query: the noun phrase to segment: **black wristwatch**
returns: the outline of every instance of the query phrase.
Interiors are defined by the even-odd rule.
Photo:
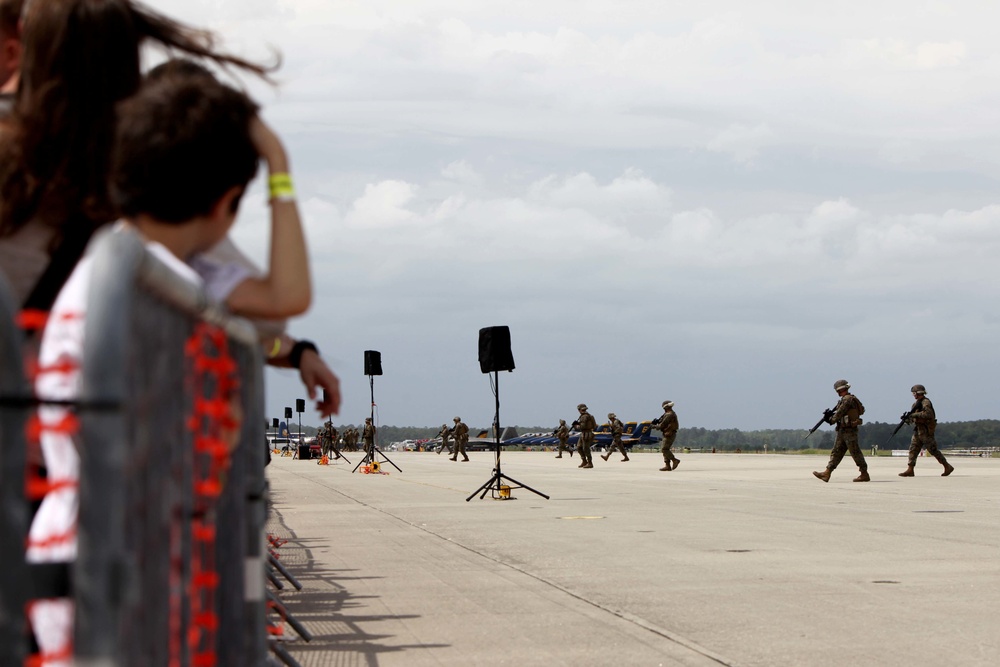
[[[289,356],[289,361],[292,367],[297,369],[300,367],[302,354],[307,350],[311,350],[319,354],[318,350],[315,344],[307,340],[299,340],[294,343]]]

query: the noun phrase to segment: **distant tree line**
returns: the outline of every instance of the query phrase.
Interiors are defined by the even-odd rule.
[[[832,428],[825,425],[806,440],[807,429],[789,429],[746,431],[735,429],[681,428],[674,447],[723,451],[763,451],[766,445],[767,451],[793,451],[807,448],[828,449],[833,446],[835,434]],[[935,434],[939,447],[953,449],[1000,447],[1000,420],[978,420],[974,421],[940,423]],[[864,424],[859,428],[859,438],[862,449],[869,450],[876,444],[881,449],[907,449],[913,428],[905,425],[887,446],[886,442],[898,423],[873,422]],[[383,443],[434,438],[441,427],[417,427],[379,426],[379,442]],[[552,427],[518,427],[517,433],[550,432]],[[361,429],[364,424],[341,424],[335,426],[341,433],[349,426]],[[303,425],[302,431],[307,435],[315,435],[316,427]],[[470,426],[470,433],[474,436],[485,428]],[[297,424],[293,424],[293,430],[297,430]]]
[[[681,428],[674,447],[708,449],[715,448],[720,451],[762,451],[766,447],[768,451],[780,451],[799,450],[806,448],[829,449],[834,445],[835,433],[832,427],[823,426],[806,440],[807,429],[743,431],[736,429],[713,430],[701,428]],[[961,448],[1000,447],[1000,420],[979,420],[975,421],[939,423],[935,435],[940,448]],[[912,426],[904,426],[887,445],[886,442],[898,423],[871,422],[859,427],[859,441],[863,450],[869,450],[876,445],[881,449],[907,449],[912,431]]]

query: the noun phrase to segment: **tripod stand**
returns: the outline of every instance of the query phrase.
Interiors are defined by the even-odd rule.
[[[332,417],[329,417],[327,425],[327,437],[330,437],[331,440],[330,445],[330,450],[332,450],[336,456],[335,458],[342,458],[346,461],[349,466],[351,463],[343,453],[338,449],[336,445],[336,440],[332,436]]]
[[[374,437],[370,448],[366,447],[366,452],[364,458],[355,467],[351,472],[356,472],[361,465],[370,464],[376,463],[376,454],[382,457],[383,460],[393,466],[397,471],[402,472],[402,470],[381,451],[377,448],[376,439]],[[371,390],[371,422],[374,430],[374,409],[375,405],[374,396],[374,375],[368,374]]]
[[[510,495],[511,489],[524,488],[549,500],[549,496],[534,489],[502,473],[501,466],[501,432],[499,416],[500,403],[499,396],[498,371],[494,370],[492,381],[496,404],[494,424],[495,432],[495,442],[494,446],[495,458],[495,464],[492,477],[469,496],[466,501],[470,501],[476,494],[481,492],[480,499],[484,499],[487,492],[492,492],[493,499],[515,499]],[[507,480],[511,485],[502,485],[501,480]]]

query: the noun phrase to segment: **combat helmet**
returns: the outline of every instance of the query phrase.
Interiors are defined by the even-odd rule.
[[[842,389],[847,390],[851,387],[850,383],[843,379],[839,379],[834,384],[834,389],[837,393]]]
[[[580,403],[577,407],[578,411],[586,411],[588,408],[586,404]]]
[[[456,423],[461,421],[461,418],[457,416],[455,417],[454,417],[453,421],[456,422]]]
[[[566,423],[564,419],[559,419],[560,425],[565,425]]]
[[[611,412],[612,413],[608,413],[608,419],[611,420],[616,419],[616,417],[615,413]]]
[[[916,384],[911,387],[911,393],[920,394],[926,394],[925,387],[921,384]]]
[[[662,402],[661,407],[665,409],[671,407],[673,407],[674,403],[672,401],[666,400]]]

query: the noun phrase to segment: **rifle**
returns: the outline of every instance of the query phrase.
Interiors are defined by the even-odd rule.
[[[896,427],[884,444],[888,444],[889,442],[911,418],[913,413],[917,410],[912,410],[903,413],[900,418],[900,423]]]
[[[807,439],[813,433],[824,423],[829,423],[829,420],[833,415],[835,411],[834,409],[827,409],[823,411],[823,415],[819,421],[811,428],[803,440]]]

